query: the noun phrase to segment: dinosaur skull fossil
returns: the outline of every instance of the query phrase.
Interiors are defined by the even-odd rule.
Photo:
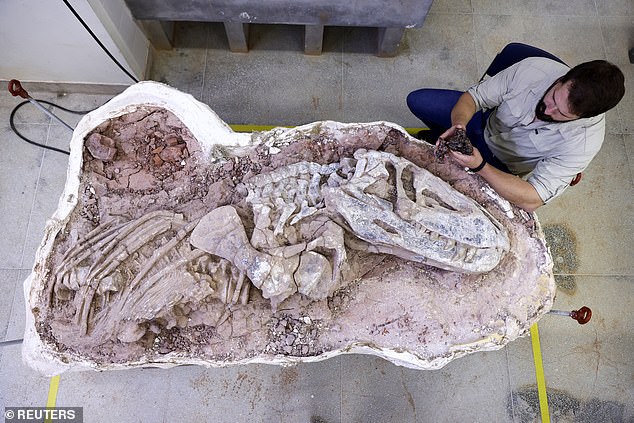
[[[365,242],[365,249],[372,252],[393,254],[405,259],[428,264],[448,270],[471,273],[488,272],[498,264],[503,254],[509,250],[509,240],[501,225],[476,202],[457,191],[444,181],[405,159],[386,152],[358,150],[354,155],[357,160],[355,172],[348,182],[337,187],[324,187],[325,206],[340,215],[351,232]]]

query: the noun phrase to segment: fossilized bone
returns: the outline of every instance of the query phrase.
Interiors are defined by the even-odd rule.
[[[252,246],[247,236],[242,222],[233,206],[222,206],[205,215],[191,234],[190,243],[194,246],[211,254],[230,260],[240,271],[245,273],[253,284],[262,291],[262,295],[270,300],[274,309],[282,301],[297,291],[315,300],[324,299],[338,288],[340,268],[345,259],[345,250],[343,250],[343,230],[331,221],[319,222],[319,228],[312,228],[315,238],[309,243],[303,242],[289,246],[274,248],[275,255],[259,251]],[[335,251],[335,267],[333,272],[333,267],[325,256],[314,251],[319,248]]]
[[[324,165],[308,162],[299,162],[290,165],[278,168],[270,172],[256,175],[244,183],[248,190],[246,202],[250,204],[253,210],[256,227],[251,239],[251,244],[258,249],[266,249],[273,248],[286,244],[297,244],[302,237],[294,229],[297,222],[315,214],[324,207],[323,198],[321,194],[321,186],[333,175],[337,175],[337,171],[341,172],[350,171],[339,163]]]
[[[326,187],[322,189],[327,209],[343,217],[347,228],[355,235],[366,242],[365,249],[371,252],[393,254],[403,258],[458,272],[479,273],[490,271],[498,264],[503,254],[509,250],[509,240],[501,225],[476,202],[455,190],[444,181],[405,159],[385,152],[357,150],[355,156],[357,163],[354,175],[344,184],[337,187]]]
[[[233,262],[272,303],[273,307],[297,291],[314,300],[326,298],[342,283],[341,271],[346,259],[343,229],[333,219],[345,227],[349,232],[365,242],[353,242],[349,244],[370,252],[388,254],[450,270],[472,273],[490,271],[509,248],[509,241],[501,226],[474,201],[452,189],[448,184],[405,159],[383,152],[359,150],[355,154],[356,163],[350,159],[326,165],[307,162],[300,162],[255,176],[245,183],[248,190],[246,201],[252,207],[255,225],[250,241],[238,213],[232,206],[223,206],[210,212],[193,231],[190,241],[194,246]]]
[[[193,231],[189,241],[193,246],[209,253],[232,261],[237,268],[246,274],[255,286],[262,289],[265,298],[290,295],[293,273],[297,269],[300,257],[296,256],[290,258],[276,257],[258,251],[250,244],[240,217],[232,206],[224,206],[215,209],[203,217],[197,227]],[[269,282],[263,286],[264,281]]]
[[[56,283],[60,283],[70,289],[79,291],[80,295],[76,297],[77,312],[75,316],[83,335],[88,331],[88,317],[94,296],[98,291],[103,294],[107,291],[117,291],[122,288],[119,275],[115,270],[134,253],[158,236],[170,230],[176,230],[185,224],[181,217],[172,212],[156,211],[123,225],[116,225],[112,228],[108,225],[100,230],[94,230],[84,239],[77,243],[77,248],[70,249],[56,271]],[[81,266],[81,262],[86,262],[89,257],[93,259],[89,266]]]
[[[202,250],[192,250],[188,242],[182,242],[198,222],[187,223],[180,215],[167,211],[154,211],[130,222],[120,223],[113,220],[97,227],[66,252],[56,271],[56,291],[70,290],[76,292],[74,299],[76,307],[75,319],[82,335],[90,332],[95,338],[104,340],[113,335],[127,341],[139,339],[145,332],[144,324],[153,319],[162,318],[170,320],[170,310],[174,305],[189,302],[195,302],[210,297],[218,299],[229,307],[238,303],[246,304],[250,285],[244,282],[245,276],[226,267],[234,267],[226,260],[211,257]],[[216,326],[227,318],[223,316],[217,321]],[[143,252],[149,245],[152,250]]]
[[[436,167],[431,149],[408,136],[401,128],[389,123],[355,124],[320,122],[289,130],[282,128],[263,134],[234,134],[227,125],[193,98],[161,85],[143,81],[81,121],[73,136],[67,184],[54,216],[49,220],[33,271],[24,285],[27,294],[24,357],[33,367],[51,376],[67,369],[103,370],[179,364],[227,365],[264,362],[281,364],[314,361],[349,352],[376,354],[397,364],[423,369],[438,368],[457,357],[476,351],[496,349],[525,333],[551,306],[555,290],[551,260],[536,217],[520,213],[479,178],[467,175],[454,163]],[[377,255],[350,250],[355,241],[367,250],[369,244],[347,230],[344,235],[348,269],[344,274],[345,285],[326,301],[310,302],[295,293],[275,314],[256,291],[245,306],[230,304],[244,299],[245,289],[251,285],[246,276],[227,260],[191,248],[187,235],[161,258],[153,262],[150,256],[176,234],[170,229],[116,265],[117,260],[95,264],[101,251],[131,222],[123,222],[120,214],[135,213],[135,217],[156,209],[178,210],[188,216],[201,216],[219,205],[233,204],[244,221],[248,236],[260,232],[264,240],[278,229],[270,246],[265,242],[258,247],[271,256],[289,258],[311,247],[329,261],[335,275],[336,249],[328,249],[330,235],[318,241],[320,230],[328,224],[351,229],[343,216],[326,208],[322,188],[345,186],[352,177],[343,167],[325,176],[307,172],[293,188],[303,200],[277,195],[263,195],[262,215],[257,228],[241,185],[249,175],[299,159],[322,163],[348,157],[361,146],[371,149],[385,148],[424,167],[430,164],[446,181],[456,181],[458,189],[485,205],[512,235],[512,252],[505,255],[495,270],[483,275],[462,274],[420,265],[383,254]],[[126,189],[141,152],[156,152],[153,144],[158,138],[155,122],[183,135],[191,154],[178,174],[147,172],[137,175],[149,189]],[[72,318],[84,287],[91,288],[85,276],[92,265],[103,268],[89,313],[89,336],[82,337]],[[367,185],[363,193],[394,212],[397,195],[396,166],[386,162],[386,179]],[[112,137],[119,149],[111,162],[87,157],[85,138],[95,132]],[[445,202],[433,193],[418,201],[410,167],[402,170],[404,192],[414,202],[429,206]],[[121,309],[126,315],[110,314],[124,289],[140,270],[144,275],[128,295],[136,297]],[[66,278],[71,288],[62,283],[47,302],[56,271],[68,250]],[[102,348],[98,346],[110,330],[93,331],[97,324],[118,323]],[[138,121],[157,106],[173,111],[154,113],[164,121]],[[77,242],[98,223],[112,222],[96,228],[88,243]],[[217,327],[226,308],[234,315],[228,323]],[[354,172],[357,160],[349,158],[349,168]],[[158,166],[151,158],[145,164]],[[298,243],[287,241],[297,235]]]
[[[508,239],[497,222],[472,200],[452,189],[448,184],[404,159],[385,152],[358,150],[354,159],[347,158],[338,163],[324,165],[308,162],[300,162],[257,175],[245,183],[249,193],[244,201],[252,207],[255,225],[250,241],[235,207],[223,206],[211,211],[199,221],[188,222],[174,212],[156,211],[126,223],[109,223],[95,229],[65,254],[57,269],[56,284],[75,291],[76,319],[82,335],[88,333],[92,321],[92,337],[105,340],[114,335],[125,341],[136,340],[145,333],[144,323],[163,315],[176,304],[209,296],[220,299],[228,307],[216,324],[222,324],[238,301],[246,303],[248,296],[247,277],[271,302],[273,308],[297,291],[314,300],[325,299],[342,286],[347,254],[344,245],[344,228],[358,240],[349,245],[371,252],[389,254],[451,270],[476,273],[491,270],[509,248]],[[230,261],[238,270],[237,275],[220,282],[205,274],[201,261],[209,254]],[[147,259],[140,252],[151,243],[174,232]],[[132,259],[137,269],[131,275],[123,264]],[[95,313],[94,296],[99,296],[101,303]],[[177,279],[179,289],[171,286]],[[189,243],[183,242],[191,232]]]

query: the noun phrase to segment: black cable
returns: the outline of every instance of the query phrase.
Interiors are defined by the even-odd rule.
[[[15,115],[20,108],[26,104],[31,103],[27,100],[20,103],[13,109],[10,115],[10,126],[13,131],[22,139],[28,143],[42,148],[47,149],[68,155],[70,154],[69,152],[58,148],[41,144],[30,139],[25,136],[18,131],[15,125],[14,120]],[[95,109],[84,111],[77,111],[65,108],[54,103],[44,100],[35,100],[35,101],[49,105],[65,111],[70,113],[83,115]]]
[[[21,344],[23,341],[23,339],[13,339],[15,340],[4,341],[0,341],[0,347],[8,346],[10,345]]]
[[[67,7],[79,21],[108,56],[123,72],[135,82],[139,82],[110,52],[99,39],[81,17],[69,3],[67,0],[63,0],[63,1]],[[21,134],[17,129],[14,123],[14,117],[18,110],[30,101],[24,101],[16,106],[12,111],[10,117],[10,127],[16,134],[19,137],[28,143],[42,148],[47,149],[68,155],[71,154],[67,151],[50,146],[45,145],[34,141]],[[74,111],[44,100],[35,100],[35,101],[55,107],[70,113],[79,114],[85,114],[93,110],[83,111]]]
[[[80,22],[93,38],[110,58],[115,62],[121,70],[135,82],[140,82],[115,58],[103,44],[90,28],[75,10],[69,3],[67,0],[63,0],[63,1],[69,9]]]

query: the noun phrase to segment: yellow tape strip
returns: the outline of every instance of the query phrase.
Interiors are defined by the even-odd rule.
[[[59,385],[60,380],[60,376],[58,375],[52,377],[50,381],[49,388],[48,397],[47,399],[46,408],[53,408],[56,406],[56,402]],[[52,423],[52,418],[47,418],[43,423]]]
[[[538,328],[537,322],[530,329],[531,338],[536,376],[541,416],[542,423],[550,423],[550,419],[549,412],[545,378],[542,359]]]
[[[231,129],[236,132],[252,132],[267,131],[277,127],[283,127],[290,128],[290,126],[283,126],[261,125],[257,125],[237,124],[230,124]]]
[[[48,396],[47,402],[46,405],[47,408],[54,408],[56,405],[56,401],[59,385],[60,380],[60,376],[58,374],[57,376],[53,376],[50,381]]]
[[[58,374],[57,376],[53,376],[50,381],[48,397],[46,407],[48,408],[52,408],[56,406],[56,401],[59,385],[60,380],[60,376]]]
[[[294,126],[284,126],[262,125],[258,125],[236,124],[229,124],[233,131],[238,132],[254,132],[267,131],[272,129],[278,127],[292,128]],[[428,128],[403,128],[411,135],[416,135],[418,132]]]
[[[418,134],[421,130],[430,130],[427,128],[404,128],[410,135],[414,136]]]

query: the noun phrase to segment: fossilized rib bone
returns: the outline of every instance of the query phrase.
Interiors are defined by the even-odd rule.
[[[169,327],[176,324],[172,309],[175,305],[200,302],[208,297],[215,298],[230,306],[239,302],[246,305],[250,283],[244,283],[244,275],[234,271],[233,266],[228,261],[210,256],[202,250],[192,250],[190,244],[183,241],[198,222],[187,223],[180,215],[167,211],[154,211],[137,219],[122,223],[111,222],[97,227],[67,251],[56,270],[56,278],[49,296],[54,292],[59,296],[68,297],[64,292],[75,291],[74,301],[76,305],[75,319],[83,336],[88,333],[96,339],[106,340],[113,335],[126,342],[132,342],[140,338],[146,332],[146,323],[156,319],[163,319]]]
[[[429,264],[452,271],[475,273],[490,271],[498,264],[503,254],[509,250],[509,240],[501,225],[474,201],[455,190],[444,181],[405,159],[385,152],[359,150],[354,154],[357,161],[355,173],[348,182],[338,187],[323,187],[323,193],[327,209],[343,217],[351,232],[366,242],[367,251],[393,254],[403,258]]]

